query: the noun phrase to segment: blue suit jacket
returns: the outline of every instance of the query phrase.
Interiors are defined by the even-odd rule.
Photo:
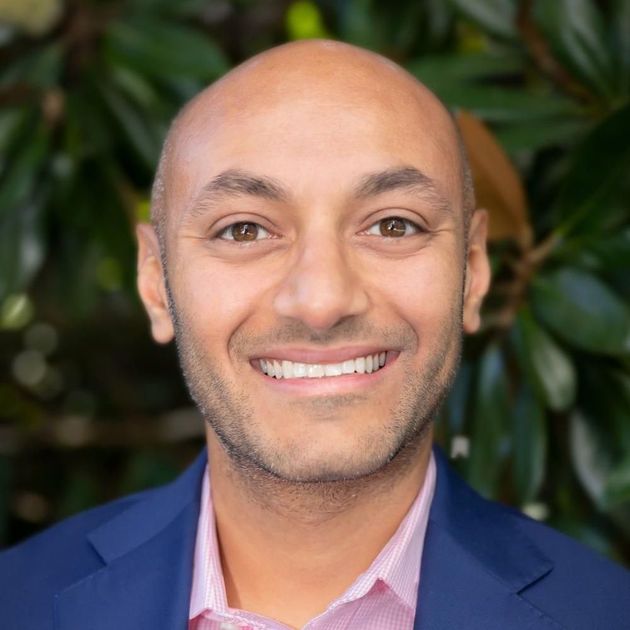
[[[187,626],[192,564],[202,476],[206,461],[204,454],[170,485],[128,497],[74,517],[0,555],[0,629],[10,630],[185,630]],[[441,453],[436,450],[437,484],[425,542],[415,630],[522,630],[526,629],[609,630],[630,629],[630,573],[594,554],[568,538],[508,508],[482,499],[451,470]]]

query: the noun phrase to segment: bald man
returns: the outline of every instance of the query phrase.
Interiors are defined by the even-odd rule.
[[[112,630],[171,629],[446,630],[630,628],[630,580],[628,574],[559,534],[504,507],[483,500],[455,476],[432,443],[432,421],[457,371],[463,334],[478,329],[480,305],[489,285],[485,211],[476,209],[468,168],[453,121],[438,99],[401,68],[372,53],[339,43],[312,41],[281,46],[253,58],[198,95],[176,118],[165,143],[153,191],[153,224],[138,226],[138,286],[156,342],[177,344],[183,376],[206,425],[207,447],[190,469],[170,485],[118,501],[75,517],[5,554],[0,562],[0,614],[3,629]]]

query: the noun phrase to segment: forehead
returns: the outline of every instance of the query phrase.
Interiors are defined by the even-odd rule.
[[[385,70],[385,76],[372,72],[352,72],[332,78],[293,72],[280,77],[270,78],[268,70],[257,73],[253,67],[247,77],[238,77],[226,86],[220,85],[195,101],[179,122],[168,170],[169,212],[178,214],[212,178],[225,170],[240,169],[261,174],[281,181],[299,196],[328,196],[350,189],[366,173],[404,165],[414,166],[433,179],[444,195],[453,198],[461,186],[457,141],[449,115],[433,95],[397,70]]]

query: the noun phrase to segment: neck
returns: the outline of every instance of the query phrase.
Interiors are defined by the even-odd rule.
[[[245,470],[233,464],[211,433],[208,437],[209,460],[216,524],[229,605],[268,616],[297,627],[325,609],[328,603],[345,591],[361,572],[366,570],[396,530],[422,487],[430,457],[431,435],[429,431],[418,444],[409,445],[381,470],[358,480],[318,483],[295,483],[282,480],[260,471]]]

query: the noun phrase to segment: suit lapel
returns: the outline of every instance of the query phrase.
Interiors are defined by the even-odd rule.
[[[196,529],[198,517],[201,481],[206,462],[205,451],[188,470],[172,484],[154,491],[112,520],[90,534],[90,541],[105,563],[103,567],[57,595],[55,605],[55,629],[60,630],[135,630],[140,627],[155,630],[184,630],[187,625]]]
[[[552,570],[553,564],[518,528],[518,518],[509,511],[483,499],[459,479],[449,466],[440,452],[436,451],[436,461],[438,465],[437,484],[424,546],[416,618],[413,630],[439,630],[465,628],[469,630],[516,630],[538,628],[558,629],[562,627],[531,604],[519,594],[531,584],[541,579]]]

